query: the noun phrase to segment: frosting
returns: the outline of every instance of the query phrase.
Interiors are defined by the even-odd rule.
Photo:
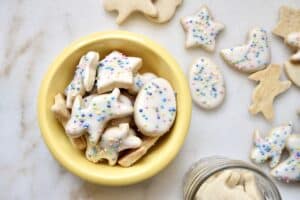
[[[175,119],[176,113],[176,101],[174,91],[168,81],[162,78],[153,79],[143,86],[143,87],[138,94],[134,106],[134,119],[136,124],[138,128],[144,135],[151,136],[157,136],[162,135],[168,131],[171,127]]]
[[[269,48],[267,32],[261,28],[255,28],[249,32],[249,39],[247,44],[245,45],[223,50],[221,52],[222,57],[231,65],[241,71],[246,72],[254,72],[262,69],[266,67],[270,62],[270,48]]]
[[[286,43],[292,47],[296,48],[297,50],[296,54],[292,55],[290,59],[293,61],[300,61],[300,32],[295,32],[288,34],[288,35],[285,40]]]
[[[89,135],[88,139],[93,143],[97,143],[102,133],[105,126],[108,121],[115,118],[119,118],[127,116],[133,113],[133,108],[129,99],[124,96],[120,96],[120,91],[117,87],[112,93],[108,94],[99,95],[92,97],[88,103],[87,101],[85,107],[81,96],[77,96],[74,102],[72,110],[71,117],[66,126],[66,131],[69,136],[74,137],[78,137],[82,135],[86,131]]]
[[[134,149],[140,147],[142,143],[141,139],[137,137],[134,130],[129,128],[129,124],[127,123],[123,123],[121,124],[120,124],[116,127],[110,127],[106,129],[101,138],[101,139],[100,143],[95,145],[91,144],[89,144],[87,149],[86,152],[86,156],[89,160],[93,162],[97,162],[103,159],[109,160],[108,161],[110,166],[111,165],[115,165],[118,159],[119,153],[119,152],[123,151],[127,149]]]
[[[201,6],[200,10],[193,16],[189,16],[182,18],[181,23],[184,29],[187,33],[186,40],[186,47],[192,47],[199,46],[209,51],[213,51],[215,48],[216,38],[219,32],[224,29],[224,25],[218,22],[213,21],[213,19],[210,13],[208,8],[205,6]]]
[[[264,138],[261,137],[259,132],[257,129],[254,133],[254,146],[251,152],[251,159],[256,163],[263,163],[270,159],[270,167],[273,168],[279,163],[282,152],[285,146],[286,141],[288,136],[292,134],[292,125],[293,124],[289,123],[288,124],[280,126],[275,128],[270,131],[268,136]]]
[[[99,94],[113,90],[115,88],[123,88],[127,89],[133,86],[133,77],[142,64],[142,59],[135,57],[128,57],[121,53],[117,51],[113,51],[101,61],[98,66],[97,77],[97,90]]]
[[[131,88],[129,88],[128,92],[132,94],[137,94],[144,85],[149,81],[157,77],[155,74],[151,73],[146,73],[142,74],[137,74],[134,76],[133,85]]]
[[[208,109],[214,108],[221,104],[225,96],[225,85],[223,77],[219,69],[211,60],[207,58],[201,57],[194,63],[190,69],[189,76],[189,80],[190,88],[193,99],[199,106],[203,108]]]
[[[86,55],[82,56],[78,65],[77,65],[73,79],[69,84],[65,90],[65,94],[67,97],[67,107],[71,109],[74,100],[77,95],[84,95],[87,90],[87,92],[91,91],[94,85],[96,73],[96,69],[99,59],[99,54],[96,52],[91,51],[86,54]]]
[[[271,171],[271,175],[280,180],[287,182],[296,181],[300,181],[300,136],[299,134],[295,134],[290,136],[289,136],[287,140],[286,147],[289,152],[289,156],[286,160],[282,162],[275,168]]]

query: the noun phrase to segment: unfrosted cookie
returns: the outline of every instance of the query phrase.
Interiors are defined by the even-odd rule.
[[[218,33],[224,29],[224,25],[218,22],[214,21],[209,10],[206,6],[201,6],[199,10],[195,15],[184,17],[181,19],[181,23],[186,33],[186,45],[185,43],[186,48],[195,47],[200,46],[198,47],[203,47],[205,50],[210,51],[214,51],[215,47],[216,39]]]
[[[99,144],[94,144],[88,143],[88,147],[86,151],[86,155],[87,159],[95,163],[104,159],[108,161],[109,165],[115,165],[117,162],[119,156],[119,152],[123,151],[127,149],[134,149],[140,147],[142,143],[141,139],[137,137],[134,130],[129,128],[129,124],[125,123],[124,123],[114,127],[110,127],[106,129],[101,138],[101,140]]]
[[[171,127],[175,119],[176,113],[176,101],[174,91],[168,81],[162,78],[153,79],[143,86],[143,87],[138,94],[134,106],[134,119],[136,124],[138,128],[144,135],[149,136],[159,136],[165,134]]]
[[[288,61],[284,64],[285,68],[285,71],[288,77],[296,86],[300,87],[300,63],[294,63],[290,61]]]
[[[116,88],[113,92],[108,94],[98,95],[90,99],[89,103],[85,107],[81,96],[77,96],[73,104],[71,117],[66,126],[66,131],[69,136],[74,137],[78,137],[87,132],[89,136],[88,138],[91,143],[97,143],[102,133],[107,122],[115,118],[120,118],[128,116],[133,113],[133,108],[129,99],[125,97],[121,97],[120,90]]]
[[[158,15],[155,17],[147,17],[149,20],[158,23],[165,23],[169,21],[174,15],[177,7],[181,4],[183,0],[154,0],[154,5],[158,11]]]
[[[139,70],[142,65],[142,59],[137,57],[129,57],[117,51],[114,51],[108,55],[102,60],[100,62],[98,66],[97,77],[97,83],[96,81],[97,90],[99,94],[107,92],[112,90],[115,88],[121,88],[128,89],[132,87],[133,83],[133,77],[135,73]]]
[[[115,9],[118,13],[118,16],[116,20],[117,24],[121,24],[122,23],[134,12],[141,12],[145,14],[146,15],[153,17],[157,16],[158,13],[156,8],[153,4],[151,0],[104,0],[104,6],[105,10],[110,11],[114,11]]]
[[[271,175],[276,178],[280,180],[284,181],[288,183],[291,182],[300,181],[300,136],[299,134],[295,134],[290,136],[289,136],[287,140],[286,147],[289,152],[289,156],[286,160],[282,162],[275,168],[271,171]]]
[[[157,78],[157,76],[155,74],[147,72],[148,73],[141,74],[137,73],[134,77],[133,83],[134,82],[132,87],[128,89],[128,92],[131,94],[137,94],[142,87],[149,81],[155,78]]]
[[[219,67],[214,64],[210,59],[204,57],[200,57],[202,58],[197,59],[195,63],[191,66],[189,74],[189,82],[190,86],[191,94],[195,103],[196,103],[201,107],[205,109],[211,109],[216,107],[222,103],[225,96],[225,85],[223,77]]]
[[[273,30],[272,33],[283,38],[287,37],[287,35],[293,32],[300,32],[300,9],[295,9],[291,7],[285,6],[281,6],[279,12],[280,17],[278,22],[276,26]]]
[[[293,129],[291,123],[287,123],[289,124],[282,125],[273,129],[269,132],[268,136],[264,138],[261,137],[259,132],[257,129],[254,133],[254,146],[251,152],[251,153],[250,157],[253,162],[261,164],[269,160],[270,158],[270,167],[273,168],[279,163],[282,152],[285,147],[286,139],[287,141],[288,136],[292,134]]]
[[[73,80],[70,83],[65,90],[65,94],[67,97],[67,107],[72,109],[72,105],[74,100],[77,95],[84,95],[86,91],[87,92],[91,91],[94,85],[96,75],[96,71],[97,65],[99,61],[99,54],[96,52],[91,51],[86,54],[86,55],[82,56],[78,65],[77,65]]]
[[[249,76],[249,79],[260,82],[253,92],[252,97],[252,103],[250,107],[249,108],[249,112],[254,115],[259,113],[262,112],[262,113],[267,120],[271,120],[274,118],[273,103],[275,97],[289,89],[291,85],[291,81],[281,81],[280,79],[281,69],[279,65],[274,64],[270,64],[266,69],[256,72]]]
[[[295,62],[299,62],[300,60],[300,32],[294,32],[289,34],[288,34],[286,38],[285,37],[285,41],[288,45],[297,50],[297,52],[295,54],[291,56],[290,60]]]
[[[267,33],[264,29],[260,28],[253,28],[249,33],[248,41],[246,45],[231,48],[222,50],[221,54],[224,60],[231,66],[235,68],[240,71],[249,73],[257,71],[262,69],[266,67],[270,63],[271,55],[269,46]]]

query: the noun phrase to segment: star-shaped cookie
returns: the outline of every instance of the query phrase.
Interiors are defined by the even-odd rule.
[[[112,90],[115,88],[121,88],[128,89],[132,87],[133,83],[133,77],[135,73],[139,70],[142,65],[142,59],[137,57],[128,57],[121,53],[117,51],[113,51],[100,62],[98,66],[97,77],[97,90],[99,94],[107,92]]]
[[[254,115],[260,112],[262,112],[262,113],[266,119],[271,120],[272,120],[274,116],[273,107],[273,102],[276,96],[277,96],[285,91],[291,86],[291,82],[289,81],[281,81],[279,80],[281,71],[281,69],[279,65],[271,64],[265,69],[257,72],[249,76],[249,79],[256,81],[260,81],[258,85],[255,89],[252,95],[252,104],[249,109],[250,113],[254,114]]]
[[[214,22],[209,10],[206,6],[201,6],[200,10],[194,15],[192,16],[183,17],[181,20],[181,23],[183,27],[187,34],[186,39],[186,48],[195,47],[199,46],[204,48],[205,50],[209,51],[213,51],[215,48],[216,38],[219,32],[224,29],[224,25],[221,23],[215,21]]]
[[[116,21],[118,25],[119,24],[123,23],[133,12],[137,12],[138,11],[144,13],[144,14],[152,17],[156,17],[158,13],[157,9],[156,8],[153,4],[151,0],[104,0],[104,6],[105,10],[110,11],[114,11],[114,10],[118,11],[118,16]]]
[[[296,32],[300,32],[300,9],[296,9],[286,6],[282,6],[280,9],[279,18],[280,18],[278,23],[272,32],[276,35],[280,37],[285,38],[289,33]]]

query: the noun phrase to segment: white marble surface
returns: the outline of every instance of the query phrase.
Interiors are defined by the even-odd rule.
[[[278,18],[278,8],[283,4],[300,7],[300,0],[253,0],[249,1],[231,0],[186,0],[170,23],[163,25],[157,25],[149,22],[142,16],[136,15],[119,27],[114,23],[115,15],[104,11],[99,0],[74,1],[68,0],[0,0],[0,89],[1,93],[0,106],[0,119],[2,127],[0,145],[1,158],[0,163],[0,199],[106,199],[110,200],[121,199],[135,200],[144,199],[152,199],[169,200],[181,199],[183,175],[192,163],[203,157],[211,155],[222,155],[248,161],[248,154],[251,144],[252,131],[255,127],[266,131],[274,125],[290,120],[294,122],[296,131],[300,132],[299,120],[296,114],[296,109],[300,107],[300,95],[299,88],[294,87],[277,99],[275,106],[276,118],[273,123],[269,123],[259,116],[251,116],[246,109],[250,102],[250,97],[255,84],[248,80],[246,76],[231,69],[223,62],[218,53],[220,49],[230,47],[244,42],[248,30],[255,26],[261,26],[270,31],[274,26]],[[77,38],[95,32],[113,29],[121,29],[144,34],[156,41],[169,50],[177,59],[185,73],[194,59],[202,55],[208,55],[219,65],[224,73],[228,92],[225,103],[218,110],[211,112],[205,112],[194,106],[190,131],[182,150],[174,161],[161,173],[149,180],[133,186],[114,188],[98,186],[83,181],[65,170],[53,159],[42,140],[38,127],[36,112],[37,95],[40,82],[49,64],[65,46]],[[226,30],[219,36],[216,53],[208,54],[200,49],[184,50],[184,34],[179,22],[180,17],[194,12],[202,3],[206,3],[211,9],[215,17],[226,25]],[[276,37],[270,34],[272,51],[272,62],[282,64],[289,56],[291,51]],[[287,185],[276,182],[285,200],[294,200],[299,199],[300,190],[299,185]]]

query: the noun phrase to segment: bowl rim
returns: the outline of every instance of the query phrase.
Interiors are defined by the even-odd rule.
[[[112,31],[98,32],[82,37],[71,44],[62,51],[50,65],[43,78],[38,95],[37,113],[39,126],[44,142],[54,157],[64,168],[83,179],[90,182],[102,185],[113,186],[118,186],[129,185],[137,183],[147,179],[155,175],[165,168],[176,156],[180,150],[188,133],[191,119],[192,102],[187,80],[181,68],[172,56],[161,46],[145,36],[140,34],[124,31]],[[185,103],[184,110],[181,110],[183,116],[184,121],[180,126],[182,131],[181,135],[177,137],[177,144],[172,150],[167,158],[162,161],[164,162],[157,163],[155,167],[150,170],[142,172],[144,174],[136,174],[129,179],[115,179],[109,180],[106,178],[99,178],[83,172],[78,167],[71,164],[55,147],[55,142],[49,142],[49,136],[50,132],[48,125],[45,109],[46,109],[47,92],[52,78],[58,68],[67,57],[75,51],[88,44],[91,44],[100,41],[106,40],[107,39],[118,39],[127,40],[139,43],[143,46],[145,46],[153,51],[172,67],[176,77],[180,80],[180,84],[182,88],[180,92],[185,96]]]

